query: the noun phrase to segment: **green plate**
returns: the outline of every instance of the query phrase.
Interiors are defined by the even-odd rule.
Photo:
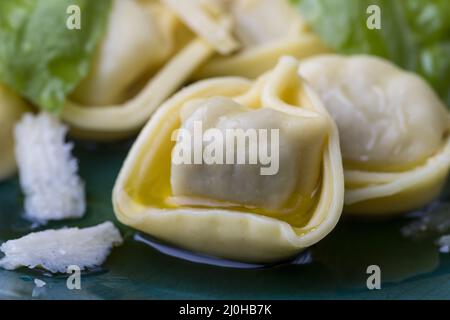
[[[82,273],[81,290],[69,290],[66,285],[67,275],[52,276],[43,271],[23,268],[15,271],[0,270],[0,298],[9,299],[336,299],[446,299],[450,298],[450,256],[439,252],[435,242],[437,235],[429,236],[428,230],[413,225],[411,229],[417,229],[415,233],[424,236],[412,238],[403,236],[401,230],[407,225],[416,222],[417,218],[405,217],[387,221],[355,221],[344,218],[333,232],[321,242],[292,261],[270,266],[242,265],[192,254],[166,246],[119,224],[114,216],[111,203],[111,191],[114,180],[132,142],[109,145],[100,145],[81,142],[76,143],[75,154],[79,160],[81,177],[86,181],[88,205],[87,215],[82,219],[51,223],[45,228],[57,228],[65,226],[90,226],[108,220],[114,220],[126,239],[124,245],[115,249],[101,268]],[[44,229],[33,225],[23,218],[23,200],[17,178],[0,183],[0,242],[19,237],[32,231]],[[381,270],[381,290],[368,290],[366,284],[369,275],[365,272],[369,265],[378,265]],[[443,200],[427,211],[440,215],[444,226],[450,222],[450,212]],[[47,285],[38,289],[34,283],[35,277],[45,281]],[[443,199],[450,199],[445,192]],[[414,215],[431,214],[425,212]]]

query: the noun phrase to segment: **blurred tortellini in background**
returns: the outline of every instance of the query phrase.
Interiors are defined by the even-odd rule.
[[[255,77],[273,67],[280,56],[287,53],[301,58],[328,50],[317,37],[307,31],[298,14],[286,0],[187,0],[183,1],[163,0],[114,0],[106,32],[96,53],[89,74],[76,88],[62,112],[62,118],[71,125],[74,132],[83,137],[97,139],[122,137],[137,132],[158,106],[189,79],[200,79],[214,76],[235,75]]]
[[[281,55],[289,54],[298,57],[304,57],[327,50],[320,40],[307,30],[293,6],[286,0],[188,0],[182,1],[160,0],[75,0],[20,2],[5,0],[0,3],[0,18],[3,22],[0,37],[3,49],[0,53],[0,81],[29,100],[41,110],[57,113],[71,128],[71,133],[78,137],[93,140],[116,140],[135,135],[158,107],[162,103],[185,84],[195,80],[214,76],[237,75],[256,77],[273,67]],[[82,24],[80,30],[67,30],[66,25],[66,10],[69,5],[79,5]]]
[[[184,1],[182,6],[178,0],[164,0],[178,13],[180,17],[207,39],[212,39],[213,42],[222,43],[215,16],[219,11],[228,18],[228,28],[225,29],[235,38],[239,48],[232,54],[223,55],[218,54],[201,66],[195,73],[193,79],[199,79],[217,76],[234,75],[256,78],[266,71],[274,67],[279,57],[283,55],[290,55],[298,58],[302,58],[330,51],[317,36],[311,32],[301,18],[299,13],[289,1],[281,0],[192,0]],[[197,3],[198,16],[190,14],[183,6],[190,6],[186,3]],[[214,11],[209,8],[215,7]]]
[[[438,196],[446,179],[450,164],[450,116],[444,104],[428,84],[417,75],[402,70],[386,60],[372,56],[358,55],[353,56],[321,55],[304,60],[300,67],[300,74],[309,81],[336,122],[339,130],[345,173],[346,192],[345,199],[346,206],[345,211],[357,214],[370,214],[381,215],[398,213],[420,208]]]

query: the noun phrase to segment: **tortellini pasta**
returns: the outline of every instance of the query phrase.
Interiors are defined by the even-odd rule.
[[[287,56],[280,59],[276,67],[253,82],[239,77],[209,79],[194,84],[182,90],[163,104],[152,117],[139,135],[125,161],[113,189],[113,202],[115,213],[121,222],[170,243],[201,253],[247,262],[269,262],[287,258],[318,242],[332,230],[338,221],[343,207],[344,188],[343,173],[337,128],[318,98],[297,74],[298,60]],[[230,145],[219,138],[235,131],[249,134],[240,149],[238,143]],[[271,155],[273,161],[251,161],[258,154]],[[256,141],[250,137],[252,132],[258,132]],[[195,140],[199,131],[203,140]],[[198,149],[202,156],[196,160]],[[239,163],[239,158],[248,160]]]
[[[216,0],[214,2],[222,5],[215,5],[221,8],[228,15],[231,22],[231,31],[238,41],[239,49],[236,53],[224,56],[217,55],[201,66],[194,76],[195,80],[214,76],[233,75],[255,78],[274,67],[281,55],[291,55],[300,59],[329,51],[322,41],[314,34],[309,29],[303,22],[298,12],[288,0]],[[214,34],[214,30],[203,27],[203,34]],[[210,0],[189,0],[200,4]],[[178,5],[180,1],[172,0],[164,0],[168,2],[172,2]],[[206,19],[211,15],[206,13]],[[179,15],[183,18],[183,12]]]
[[[240,75],[248,77],[256,77],[273,67],[281,55],[288,54],[298,57],[305,57],[328,50],[315,35],[307,31],[298,14],[287,0],[186,0],[182,1],[166,0],[114,0],[106,33],[93,61],[89,74],[74,91],[62,112],[62,119],[70,125],[72,133],[81,137],[97,140],[122,138],[136,132],[142,127],[158,106],[188,80],[227,75]]]
[[[20,97],[10,90],[2,85],[0,85],[0,164],[0,181],[9,177],[15,173],[16,169],[16,162],[14,152],[14,139],[13,134],[14,126],[20,119],[24,113],[30,110],[30,108]]]
[[[345,174],[346,193],[345,198],[345,211],[357,214],[393,214],[419,208],[437,196],[446,179],[450,163],[450,141],[449,137],[450,119],[448,111],[430,87],[418,76],[402,70],[390,63],[379,58],[361,55],[347,57],[335,55],[323,55],[304,60],[300,67],[300,74],[307,79],[320,96],[325,106],[337,123],[339,129]]]
[[[97,52],[94,63],[87,78],[83,80],[73,94],[73,100],[84,105],[105,105],[125,102],[130,93],[128,92],[145,73],[155,71],[169,59],[175,48],[173,36],[178,23],[173,15],[156,2],[150,1],[141,2],[126,0],[114,2],[106,32],[101,45]]]
[[[61,118],[71,126],[72,132],[82,137],[94,139],[108,139],[125,136],[138,131],[158,106],[184,83],[195,69],[213,53],[214,48],[194,34],[168,9],[157,0],[114,0],[107,30],[87,77],[75,90],[69,102],[65,105]]]
[[[232,27],[230,18],[226,11],[225,2],[222,0],[187,0],[183,1],[171,0],[161,0],[189,26],[197,33],[203,37],[217,49],[221,54],[228,54],[234,51],[239,45],[238,43],[232,34]]]

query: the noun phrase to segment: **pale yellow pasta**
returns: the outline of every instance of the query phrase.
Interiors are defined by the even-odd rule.
[[[216,56],[203,65],[194,75],[195,80],[214,76],[233,75],[255,78],[266,71],[274,67],[279,57],[283,55],[290,55],[300,59],[321,53],[330,51],[318,37],[308,30],[297,11],[288,0],[219,0],[222,4],[223,9],[229,15],[232,22],[233,32],[240,44],[240,50],[233,54],[225,56]]]
[[[403,71],[384,59],[368,56],[353,56],[323,55],[302,61],[299,73],[306,78],[318,93],[337,124],[339,129],[346,181],[345,210],[358,214],[391,214],[416,209],[426,204],[438,195],[446,179],[450,163],[450,119],[448,111],[428,84],[417,75]]]
[[[147,1],[142,4],[134,0],[114,1],[114,6],[111,13],[105,35],[95,57],[92,67],[89,74],[76,89],[72,96],[73,100],[85,105],[104,105],[120,103],[126,100],[131,86],[137,82],[142,75],[159,69],[170,57],[175,49],[174,34],[179,24],[174,16],[157,2]]]
[[[143,129],[126,159],[113,189],[113,202],[115,213],[121,222],[165,241],[194,251],[240,261],[267,262],[287,258],[318,242],[332,230],[339,219],[343,204],[343,175],[337,128],[315,94],[297,75],[298,61],[291,57],[282,57],[274,69],[253,82],[242,78],[220,78],[201,81],[182,90],[162,105]],[[174,162],[178,142],[172,140],[172,133],[181,128],[189,129],[191,124],[200,120],[206,127],[224,130],[228,128],[279,128],[281,145],[279,159],[280,171],[269,178],[261,177],[255,167],[237,164],[219,165],[201,164],[194,167]]]
[[[72,133],[81,137],[96,140],[121,138],[137,132],[161,103],[188,80],[227,75],[239,75],[254,78],[275,66],[279,57],[286,54],[301,58],[323,52],[328,50],[318,38],[307,30],[294,8],[285,0],[186,0],[182,1],[166,0],[114,0],[106,34],[97,52],[89,74],[74,91],[62,112],[62,119],[70,125]]]
[[[155,0],[114,0],[108,29],[99,49],[88,77],[81,83],[65,106],[61,115],[62,119],[70,125],[72,133],[85,138],[94,139],[112,139],[126,136],[138,131],[158,106],[184,83],[198,66],[209,58],[214,50],[209,44],[197,37],[161,3]]]
[[[239,45],[232,35],[232,26],[230,18],[225,9],[225,4],[220,0],[185,0],[181,1],[175,0],[161,0],[165,4],[179,16],[185,23],[217,49],[222,54],[228,54],[234,51]]]

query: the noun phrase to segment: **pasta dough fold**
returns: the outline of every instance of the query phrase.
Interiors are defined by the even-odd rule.
[[[330,51],[318,37],[310,31],[308,27],[304,24],[299,14],[288,0],[215,0],[221,3],[224,11],[229,16],[232,23],[232,32],[240,45],[239,50],[233,54],[225,55],[217,55],[202,65],[194,75],[193,79],[200,79],[218,76],[231,75],[255,78],[274,67],[281,56],[288,55],[301,59],[314,55]],[[203,33],[215,31],[205,27]]]
[[[97,140],[121,138],[137,132],[143,125],[158,106],[181,86],[199,66],[211,56],[214,50],[210,45],[196,36],[166,7],[156,0],[114,0],[106,34],[99,48],[89,75],[76,89],[64,108],[61,115],[62,119],[70,125],[73,133],[79,137]]]
[[[302,62],[299,73],[308,80],[320,96],[326,107],[338,125],[346,179],[345,211],[360,214],[393,214],[419,208],[437,196],[445,182],[450,164],[450,118],[447,109],[428,85],[418,76],[400,69],[388,62],[379,58],[367,56],[352,56],[324,55],[311,58]]]
[[[254,78],[274,67],[279,57],[283,55],[291,55],[302,58],[328,50],[317,37],[306,29],[298,14],[286,0],[186,0],[182,1],[166,0],[114,0],[106,33],[93,61],[89,74],[74,91],[61,114],[62,119],[70,125],[72,133],[82,138],[97,140],[117,139],[136,133],[163,101],[189,80],[227,75],[239,75]]]

